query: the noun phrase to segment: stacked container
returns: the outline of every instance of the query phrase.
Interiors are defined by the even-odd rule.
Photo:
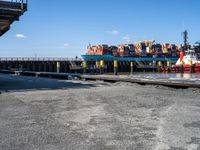
[[[126,45],[119,45],[118,48],[119,52],[119,56],[122,57],[129,57],[130,55],[129,47]]]
[[[145,44],[145,48],[144,49],[146,48],[146,55],[148,56],[152,56],[152,51],[153,45],[155,41],[151,40],[145,40],[144,43]]]
[[[178,46],[174,44],[171,44],[167,43],[162,45],[160,44],[154,44],[155,41],[147,40],[145,41],[139,42],[135,44],[122,44],[118,46],[99,45],[95,45],[93,46],[89,45],[88,48],[88,55],[111,55],[117,57],[178,57],[180,53],[181,46]],[[194,45],[194,48],[199,57],[200,57],[200,42]]]
[[[116,46],[110,46],[109,48],[111,52],[112,55],[116,57],[119,56],[118,47]]]
[[[135,48],[136,56],[141,57],[147,56],[146,55],[146,47],[144,42],[140,42],[135,44]]]
[[[130,57],[134,57],[135,55],[135,48],[134,44],[128,44],[127,46],[129,49],[129,55]]]
[[[152,55],[158,56],[157,57],[162,55],[162,45],[160,44],[154,44],[152,50]]]
[[[176,57],[179,56],[180,53],[179,49],[181,48],[177,48],[179,47],[174,44],[171,44],[171,55],[172,57]]]
[[[172,53],[171,46],[169,43],[165,43],[167,44],[162,45],[162,55],[169,57],[170,57]]]
[[[108,45],[96,45],[94,46],[88,46],[88,53],[86,54],[91,55],[111,55],[111,51],[109,49]]]
[[[147,52],[146,47],[147,49],[146,44],[147,43],[143,42],[141,44],[141,55],[142,57],[146,57],[147,56]]]

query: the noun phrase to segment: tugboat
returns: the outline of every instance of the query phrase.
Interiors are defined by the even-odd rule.
[[[181,51],[180,53],[180,57],[176,63],[176,64],[170,67],[166,68],[162,68],[160,69],[164,72],[173,72],[182,73],[186,72],[195,73],[200,73],[200,60],[198,60],[198,58],[194,50],[190,49],[191,48],[187,45],[189,45],[187,41],[188,37],[188,34],[187,31],[183,32],[184,40],[184,46]]]
[[[175,72],[181,72],[181,73],[185,72],[196,73],[200,73],[200,60],[198,60],[197,55],[196,56],[195,51],[190,49],[185,52],[181,52],[180,54],[180,58],[178,60],[175,65],[170,68],[169,67],[170,71]]]

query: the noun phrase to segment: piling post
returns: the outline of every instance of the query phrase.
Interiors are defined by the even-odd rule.
[[[44,67],[44,72],[49,72],[47,70],[47,66],[46,62],[43,63]]]
[[[100,74],[103,74],[104,72],[104,66],[105,64],[103,60],[101,60],[100,63]]]
[[[167,61],[167,72],[170,73],[172,71],[170,70],[171,62],[170,61]]]
[[[192,60],[190,60],[190,73],[194,73],[194,68]]]
[[[48,62],[48,64],[49,72],[53,72],[53,67],[51,62]]]
[[[57,72],[58,74],[60,71],[60,62],[57,62],[56,66]]]
[[[133,74],[134,67],[134,63],[132,62],[130,62],[131,70],[131,74]]]
[[[36,71],[36,62],[34,61],[31,63],[33,64],[32,69],[34,71]]]
[[[183,73],[184,73],[184,62],[182,60],[180,63],[180,72]]]
[[[4,70],[8,69],[5,67],[7,67],[7,63],[5,62],[3,62],[3,70]]]
[[[83,61],[82,63],[83,71],[84,74],[87,73],[87,61]]]
[[[27,71],[31,71],[31,63],[29,62],[27,62]]]
[[[160,73],[161,72],[162,62],[160,60],[158,63],[158,72]]]
[[[38,67],[38,71],[40,71],[41,73],[42,69],[42,62],[38,61],[38,65],[37,63]]]
[[[114,75],[117,75],[118,73],[118,61],[116,60],[114,60]]]
[[[0,71],[2,68],[2,62],[0,60]]]
[[[97,74],[101,71],[99,71],[100,67],[100,61],[96,61],[96,72]]]

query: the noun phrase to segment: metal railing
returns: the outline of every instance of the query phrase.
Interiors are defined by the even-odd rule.
[[[21,3],[21,7],[22,11],[24,8],[24,4],[26,4],[27,6],[28,0],[11,0],[11,2],[17,3]]]
[[[2,1],[3,2],[7,2],[12,4],[13,3],[12,7],[13,6],[14,7],[17,3],[19,5],[20,3],[21,7],[20,9],[22,10],[27,9],[28,0],[0,0],[0,3]]]
[[[82,59],[80,58],[59,58],[61,57],[56,58],[48,57],[50,58],[46,57],[36,57],[38,58],[34,57],[1,57],[0,59],[0,63],[2,61],[82,61]]]

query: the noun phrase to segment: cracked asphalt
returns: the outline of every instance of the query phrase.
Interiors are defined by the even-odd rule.
[[[76,81],[70,81],[42,78],[23,77],[10,75],[0,75],[0,150],[200,150],[200,89],[177,89],[159,86],[145,86],[127,83],[110,83],[98,82]]]

